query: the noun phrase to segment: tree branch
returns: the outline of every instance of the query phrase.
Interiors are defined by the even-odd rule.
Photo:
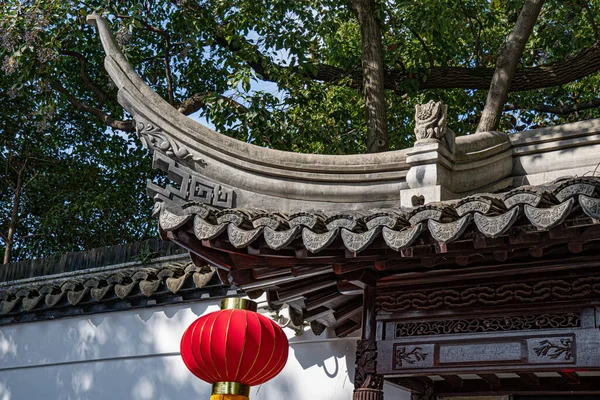
[[[225,100],[231,106],[235,109],[238,114],[244,114],[248,112],[248,110],[245,106],[238,102],[233,99],[233,98],[217,94],[213,94],[206,92],[204,93],[198,93],[193,95],[189,98],[183,101],[178,107],[178,111],[185,115],[189,115],[193,113],[206,106],[207,101],[211,98],[220,98]]]
[[[586,15],[591,26],[593,30],[596,42],[600,42],[600,33],[598,29],[598,27],[596,23],[590,6],[586,0],[582,0],[581,4],[586,10]]]
[[[476,58],[476,66],[480,66],[483,62],[483,54],[480,37],[471,18],[468,14],[466,7],[462,0],[458,0],[459,7],[460,7],[464,15],[473,36],[477,55]]]
[[[498,127],[504,106],[508,97],[510,87],[519,61],[536,22],[545,0],[525,0],[525,1],[514,27],[507,39],[506,43],[500,48],[496,63],[496,67],[487,96],[485,105],[476,132],[495,131]]]
[[[156,33],[160,35],[164,38],[165,42],[165,51],[164,58],[165,72],[167,84],[167,91],[169,104],[173,105],[175,104],[174,95],[172,73],[170,64],[171,54],[171,45],[170,36],[169,32],[163,29],[157,27],[141,19],[137,19],[145,30]],[[128,19],[134,18],[127,15],[116,14],[116,18]]]
[[[573,104],[551,105],[542,104],[530,105],[522,105],[518,103],[509,104],[504,107],[504,111],[512,111],[525,109],[539,112],[563,115],[571,114],[577,112],[600,107],[600,97],[589,101]]]
[[[427,45],[420,35],[415,31],[409,27],[408,29],[419,42],[427,55],[430,67],[434,67],[434,58]]]
[[[260,52],[257,47],[241,38],[228,42],[219,28],[215,27],[211,32],[214,42],[220,46],[238,54],[257,75],[263,80],[278,83],[280,75],[297,74],[306,78],[318,81],[337,84],[344,79],[344,85],[357,89],[362,87],[362,73],[358,70],[347,70],[322,63],[307,65],[302,68],[281,66]],[[516,70],[509,91],[516,92],[534,90],[566,84],[600,71],[600,41],[560,61]],[[451,66],[435,66],[410,75],[404,70],[384,70],[384,87],[401,95],[406,93],[405,88],[413,81],[417,81],[419,90],[438,89],[489,89],[496,68],[478,67],[474,68]],[[205,18],[211,17],[207,11],[192,2],[186,2],[185,6],[190,12],[200,14]]]
[[[556,62],[516,70],[509,91],[516,92],[533,90],[566,84],[600,71],[600,44],[596,43],[591,46],[571,56]],[[447,66],[436,66],[422,72],[413,73],[410,77],[407,72],[396,70],[384,70],[384,84],[386,89],[394,91],[400,95],[405,94],[405,88],[409,82],[417,80],[419,90],[436,89],[489,89],[495,69],[483,67],[472,68]],[[254,61],[245,60],[247,64],[265,81],[278,82],[278,77],[285,73],[301,74],[305,77],[313,80],[331,83],[338,83],[347,78],[351,79],[347,85],[353,88],[362,88],[362,75],[360,71],[354,70],[349,71],[333,66],[325,64],[317,64],[309,68],[286,67],[278,65],[255,49],[252,49]],[[242,51],[242,45],[233,42],[228,44],[224,39],[215,38],[215,43],[235,53]]]
[[[133,121],[126,121],[116,120],[102,110],[87,105],[83,103],[76,98],[69,92],[57,81],[51,81],[50,83],[53,89],[66,96],[67,99],[77,110],[92,114],[98,119],[110,127],[124,131],[131,132],[135,132]]]
[[[169,102],[172,106],[175,103],[172,79],[172,75],[170,63],[171,55],[170,53],[171,49],[170,39],[168,34],[164,35],[165,41],[165,56],[164,58],[165,72],[167,83],[167,90]]]
[[[104,91],[94,83],[92,81],[87,73],[87,66],[85,57],[80,53],[70,50],[61,50],[59,54],[75,58],[79,61],[80,69],[80,75],[85,85],[98,97],[100,106],[102,106],[106,100],[108,96],[106,92]]]

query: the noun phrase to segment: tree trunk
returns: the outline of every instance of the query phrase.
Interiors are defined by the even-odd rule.
[[[363,92],[365,102],[367,131],[367,152],[372,153],[385,151],[389,149],[384,80],[384,72],[381,30],[380,24],[375,14],[375,0],[350,0],[350,6],[357,16],[361,30],[362,52]]]
[[[3,264],[7,264],[11,262],[11,255],[13,247],[14,240],[14,236],[16,231],[19,213],[19,209],[23,185],[23,176],[26,164],[25,162],[18,172],[17,178],[17,182],[15,187],[15,191],[13,199],[13,205],[11,213],[11,217],[8,232],[6,236],[5,251],[4,253]]]
[[[526,44],[540,13],[545,0],[526,0],[515,25],[505,44],[501,47],[499,51],[495,70],[488,93],[486,103],[479,124],[476,132],[492,131],[497,129],[499,124],[501,115],[506,102],[512,81],[519,61]]]

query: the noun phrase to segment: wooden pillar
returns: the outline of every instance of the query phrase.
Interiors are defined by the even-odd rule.
[[[357,346],[355,368],[355,376],[354,380],[355,388],[353,395],[353,400],[383,400],[383,377],[376,374],[377,343],[376,338],[375,297],[375,288],[370,285],[364,285],[363,304],[362,327],[361,339],[357,342]]]

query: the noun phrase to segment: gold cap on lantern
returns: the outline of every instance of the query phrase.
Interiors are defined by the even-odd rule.
[[[252,311],[257,312],[257,303],[251,300],[243,298],[237,298],[226,298],[222,300],[220,306],[222,310],[231,309],[239,309]]]

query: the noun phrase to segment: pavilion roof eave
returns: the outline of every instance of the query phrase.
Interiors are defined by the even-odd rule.
[[[365,193],[361,185],[375,188],[369,201],[390,204],[389,199],[397,197],[409,168],[406,162],[407,149],[375,154],[339,155],[303,154],[264,148],[228,137],[210,129],[182,114],[164,100],[137,75],[120,50],[105,18],[93,14],[88,17],[88,23],[96,26],[106,54],[105,68],[119,89],[118,99],[127,111],[133,115],[138,133],[144,145],[154,152],[162,153],[205,179],[227,187],[267,197],[291,199],[301,203],[319,201],[337,203],[351,203]],[[300,204],[295,208],[306,207]]]
[[[395,252],[409,252],[417,246],[433,244],[444,253],[460,246],[454,244],[465,240],[472,241],[474,235],[490,242],[500,237],[519,232],[532,235],[555,228],[576,215],[582,215],[575,224],[585,225],[583,218],[593,225],[600,219],[600,178],[595,177],[561,178],[551,184],[540,186],[523,186],[504,193],[468,196],[462,199],[429,204],[411,209],[395,208],[301,212],[292,213],[267,211],[258,209],[220,209],[197,203],[188,203],[180,207],[158,202],[157,209],[160,229],[166,232],[177,231],[188,223],[198,241],[226,243],[234,251],[244,252],[246,248],[261,249],[268,256],[302,249],[315,257],[336,249],[342,252],[358,254],[371,248]]]

